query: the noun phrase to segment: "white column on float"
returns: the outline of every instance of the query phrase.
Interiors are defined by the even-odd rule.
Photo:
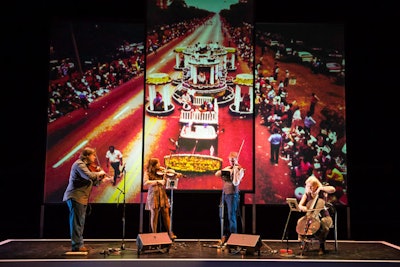
[[[215,77],[215,73],[214,68],[212,65],[210,68],[210,84],[214,84]]]
[[[224,69],[227,69],[227,55],[224,55],[223,58],[223,65]]]
[[[186,55],[184,55],[184,67],[187,67],[188,64],[187,63],[189,59],[190,58]]]
[[[198,76],[197,72],[197,68],[195,66],[191,65],[191,74],[193,78],[193,83],[196,84],[197,84],[197,74]]]
[[[254,106],[253,102],[254,94],[253,90],[254,91],[252,86],[249,86],[249,91],[248,91],[250,99],[250,110],[248,111],[253,112],[253,104]]]
[[[150,110],[152,111],[154,110],[154,106],[153,102],[156,96],[156,94],[155,85],[153,84],[149,84],[149,94]]]
[[[169,93],[169,84],[165,84],[162,89],[163,93],[162,92],[164,104],[164,111],[167,111],[169,106],[170,106],[171,101]]]
[[[180,66],[180,57],[179,53],[176,53],[176,68],[179,68]]]
[[[239,110],[241,99],[241,87],[238,85],[236,85],[235,90],[236,88],[235,93],[235,98],[234,102],[235,106],[235,111],[239,112]]]

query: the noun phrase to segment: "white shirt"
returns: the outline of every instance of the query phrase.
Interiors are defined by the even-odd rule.
[[[120,161],[122,158],[122,154],[119,150],[115,149],[113,153],[112,153],[108,150],[106,154],[106,158],[109,159],[110,162],[120,162]]]

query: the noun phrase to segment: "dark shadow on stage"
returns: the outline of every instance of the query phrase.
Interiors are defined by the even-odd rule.
[[[144,248],[139,241],[139,251],[137,239],[122,240],[108,239],[104,240],[90,239],[85,241],[85,245],[91,249],[87,255],[68,255],[70,248],[70,241],[65,239],[9,239],[0,243],[0,266],[22,266],[37,267],[55,266],[59,267],[66,266],[98,266],[131,266],[150,267],[165,266],[170,267],[213,266],[224,267],[225,265],[236,266],[283,266],[400,266],[400,247],[384,241],[355,241],[339,240],[337,244],[332,240],[327,241],[327,251],[323,256],[318,256],[318,244],[312,244],[308,251],[301,253],[299,242],[295,240],[260,240],[257,246],[246,246],[235,244],[225,247],[218,246],[218,240],[208,240],[178,239],[172,242],[166,247],[162,247],[156,244]]]

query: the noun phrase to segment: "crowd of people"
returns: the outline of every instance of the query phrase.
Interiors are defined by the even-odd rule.
[[[279,71],[280,65],[275,59],[273,66],[265,66],[257,63],[255,86],[255,113],[260,119],[260,124],[268,128],[270,135],[269,139],[270,145],[271,164],[277,165],[280,157],[287,165],[293,184],[297,187],[302,186],[307,178],[311,175],[315,175],[323,184],[335,185],[335,193],[331,195],[331,199],[334,203],[347,204],[346,189],[346,176],[347,172],[346,161],[345,129],[344,118],[327,106],[318,106],[321,100],[316,92],[301,97],[309,100],[305,103],[297,101],[295,97],[291,96],[291,88],[289,70],[285,70],[283,74]],[[265,72],[270,74],[264,76]]]
[[[137,48],[129,53],[124,55],[126,57],[114,60],[110,62],[100,62],[93,66],[87,67],[82,73],[74,66],[78,65],[71,62],[65,62],[66,59],[61,60],[57,75],[50,76],[48,95],[48,123],[68,114],[73,111],[81,108],[85,109],[89,109],[92,102],[98,98],[108,93],[115,88],[135,77],[143,74],[144,70],[144,49]]]

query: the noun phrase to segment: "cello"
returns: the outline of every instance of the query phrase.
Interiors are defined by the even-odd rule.
[[[316,194],[316,196],[306,204],[307,210],[307,212],[305,216],[301,217],[298,221],[296,228],[296,232],[300,235],[304,235],[309,236],[313,235],[319,230],[320,226],[320,221],[319,214],[322,209],[324,209],[325,203],[323,199],[319,197],[319,194]]]

